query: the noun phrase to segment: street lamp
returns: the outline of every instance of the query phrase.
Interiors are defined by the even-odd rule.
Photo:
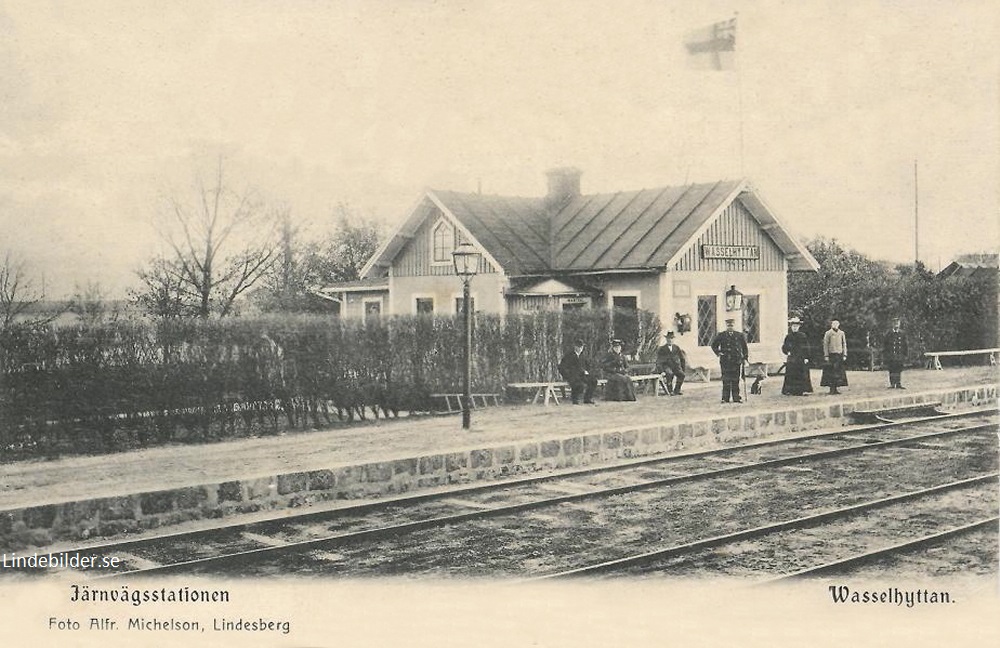
[[[463,414],[462,425],[463,429],[469,429],[471,425],[471,385],[472,363],[472,323],[470,301],[470,283],[473,277],[477,274],[481,255],[474,246],[466,242],[459,245],[452,253],[455,273],[463,281],[463,304],[465,339],[464,359],[465,365],[463,387]]]

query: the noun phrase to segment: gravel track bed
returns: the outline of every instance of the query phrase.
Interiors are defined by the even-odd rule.
[[[602,472],[565,477],[547,482],[516,485],[421,502],[387,506],[355,513],[343,512],[332,514],[330,520],[268,522],[231,530],[217,530],[210,534],[136,546],[121,553],[128,565],[136,563],[135,557],[160,563],[169,563],[253,549],[271,544],[290,543],[386,526],[404,521],[417,521],[459,513],[479,507],[526,503],[559,493],[578,492],[585,487],[589,489],[624,487],[651,480],[685,476],[709,470],[778,459],[804,453],[834,449],[846,446],[908,437],[927,432],[928,422],[857,433],[850,431],[817,438],[784,441],[778,444],[759,447],[732,448],[689,458],[665,458],[661,462]],[[934,422],[936,429],[954,429],[978,422],[987,422],[987,416]]]
[[[776,532],[760,538],[732,543],[716,549],[709,549],[675,559],[662,561],[623,571],[622,575],[649,577],[717,577],[751,579],[767,579],[843,559],[974,522],[981,518],[984,510],[995,509],[1000,503],[995,484],[989,483],[867,511],[812,527]],[[961,564],[955,561],[947,575],[956,574]],[[987,570],[990,562],[979,565]]]
[[[382,575],[479,577],[524,576],[565,569],[704,538],[911,491],[996,470],[996,433],[986,431],[971,435],[935,439],[933,443],[914,443],[815,462],[673,485],[668,488],[633,492],[601,499],[568,503],[498,518],[482,519],[446,527],[423,530],[376,542],[353,542],[322,550],[272,558],[265,563],[237,565],[212,572],[232,575],[303,574],[350,576]]]

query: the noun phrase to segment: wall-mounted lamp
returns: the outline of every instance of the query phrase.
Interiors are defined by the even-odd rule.
[[[725,292],[726,311],[737,311],[742,309],[743,305],[743,295],[740,291],[736,290],[735,285],[731,285],[730,289]]]

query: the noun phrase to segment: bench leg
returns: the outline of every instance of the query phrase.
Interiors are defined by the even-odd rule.
[[[943,370],[943,367],[940,362],[940,358],[936,355],[934,358],[934,365],[936,370]]]

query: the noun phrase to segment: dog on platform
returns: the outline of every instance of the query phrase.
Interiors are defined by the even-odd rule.
[[[757,376],[753,382],[750,387],[750,394],[756,395],[760,395],[762,392],[762,388],[763,376]]]

